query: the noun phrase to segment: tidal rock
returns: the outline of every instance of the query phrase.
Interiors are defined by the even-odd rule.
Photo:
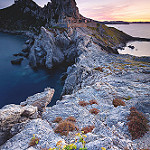
[[[24,58],[17,58],[19,59],[11,60],[11,63],[14,65],[20,65],[23,59]]]
[[[13,54],[15,56],[19,56],[28,57],[29,55],[29,53],[27,52],[19,52],[21,53]]]
[[[134,49],[136,47],[132,45],[127,46],[131,49]]]

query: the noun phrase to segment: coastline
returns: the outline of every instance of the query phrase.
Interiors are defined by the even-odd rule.
[[[126,125],[130,107],[135,106],[146,114],[147,117],[150,121],[150,113],[148,108],[149,104],[148,98],[149,96],[149,72],[150,64],[145,57],[141,58],[129,55],[111,54],[105,52],[102,48],[91,41],[90,43],[87,42],[90,38],[86,35],[84,42],[88,43],[88,48],[81,40],[78,44],[86,50],[76,58],[76,62],[67,69],[67,76],[63,90],[63,96],[61,101],[57,101],[56,105],[49,107],[44,107],[45,110],[42,109],[40,116],[36,115],[41,108],[36,104],[31,114],[29,112],[29,117],[26,117],[26,121],[21,123],[16,122],[11,128],[12,129],[16,128],[14,136],[1,146],[2,150],[8,149],[13,150],[17,148],[24,149],[29,149],[28,144],[34,133],[40,140],[36,148],[37,149],[48,147],[54,147],[59,140],[73,139],[76,132],[70,132],[69,137],[67,138],[58,134],[54,133],[54,129],[57,127],[57,123],[53,123],[54,119],[59,116],[65,119],[70,116],[73,116],[77,119],[76,124],[80,129],[89,125],[94,125],[95,129],[91,133],[87,133],[86,146],[89,149],[99,149],[103,146],[107,149],[120,149],[127,147],[131,149],[140,148],[147,148],[149,145],[149,131],[143,138],[132,141]],[[0,113],[7,118],[13,112],[16,111],[15,107],[21,107],[25,104],[21,103],[22,106],[13,106],[15,105],[6,106],[0,110]],[[126,106],[119,106],[115,108],[111,102],[116,98],[122,99],[126,104]],[[79,102],[82,101],[88,102],[94,98],[99,104],[88,105],[85,107],[79,106]],[[93,108],[95,108],[100,111],[98,115],[93,115],[88,111]],[[47,95],[44,92],[34,96],[35,100],[40,100],[41,94]],[[11,113],[9,112],[7,117],[4,111],[10,107]],[[24,108],[18,115],[19,119],[23,112]],[[126,101],[127,97],[131,97],[132,98]],[[30,107],[30,104],[26,105]],[[19,126],[23,124],[23,126]]]

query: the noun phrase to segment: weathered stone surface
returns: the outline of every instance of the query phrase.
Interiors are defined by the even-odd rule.
[[[5,131],[10,130],[12,126],[16,123],[18,123],[20,118],[23,117],[24,112],[28,112],[28,116],[25,117],[30,117],[32,115],[37,112],[37,107],[32,106],[28,105],[23,107],[18,105],[10,104],[12,105],[8,105],[4,106],[1,110],[0,108],[0,130]]]
[[[86,143],[86,147],[89,149],[98,150],[104,147],[109,150],[113,150],[114,149],[118,150],[126,148],[133,150],[135,150],[138,148],[145,149],[150,146],[148,142],[150,140],[149,136],[149,132],[145,134],[141,139],[132,141],[130,135],[128,131],[127,122],[127,117],[130,113],[129,109],[133,106],[137,107],[140,111],[145,110],[147,118],[150,119],[148,108],[149,96],[149,89],[150,85],[149,80],[149,74],[143,73],[143,71],[149,70],[149,62],[134,61],[135,57],[128,55],[119,55],[109,54],[104,51],[97,45],[91,43],[91,45],[88,49],[84,47],[88,41],[87,42],[79,41],[79,45],[84,49],[78,58],[75,64],[71,66],[67,69],[67,78],[64,86],[63,93],[67,93],[71,95],[64,95],[61,101],[57,101],[56,105],[52,107],[46,108],[46,111],[42,115],[43,120],[49,123],[51,130],[54,130],[58,124],[52,122],[57,117],[62,117],[64,121],[68,116],[74,116],[76,119],[76,125],[79,129],[78,133],[82,128],[87,126],[94,125],[95,127],[92,132],[87,134]],[[14,137],[21,135],[30,133],[26,130],[26,126],[20,133],[16,135],[5,144],[4,148],[14,145],[13,141],[18,141]],[[114,107],[112,103],[114,98],[118,98],[123,100],[126,104],[126,106],[122,106]],[[79,101],[84,101],[88,102],[91,100],[96,100],[98,104],[88,105],[84,107],[79,106]],[[75,132],[70,132],[67,138],[63,136],[60,138],[68,142],[75,138]],[[99,110],[99,113],[96,115],[90,113],[90,109],[95,108]],[[27,104],[32,104],[36,100],[37,96],[33,96]],[[32,124],[30,124],[32,128],[36,130],[35,132],[43,132],[41,128],[37,131],[37,127]],[[50,141],[57,142],[57,141],[46,136],[47,142],[50,143]],[[43,149],[47,146],[40,143],[36,149],[38,149],[41,145]],[[20,132],[18,124],[11,129],[16,129]],[[24,112],[24,117],[28,116],[28,112]],[[20,142],[20,147],[24,147],[24,143]],[[80,148],[81,143],[77,143],[77,147]],[[54,137],[60,135],[52,134]],[[97,67],[102,68],[97,71]],[[16,142],[18,146],[20,141]],[[10,146],[10,142],[12,145]],[[53,147],[56,145],[52,145]]]
[[[4,142],[17,133],[22,130],[23,125],[27,123],[27,120],[29,120],[29,118],[37,112],[37,107],[32,106],[28,105],[23,107],[18,105],[11,104],[11,105],[4,106],[1,110],[0,108],[0,144],[1,146]],[[25,116],[25,112],[27,112],[26,114]]]
[[[26,106],[30,105],[34,106],[38,108],[38,111],[42,112],[45,111],[46,106],[50,103],[52,98],[54,94],[54,92],[55,90],[50,88],[46,88],[45,87],[44,92],[38,93],[34,95],[27,98],[26,101],[22,102],[21,103],[20,105],[24,106],[28,105]],[[24,112],[25,117],[27,114],[28,116],[28,111]]]
[[[0,147],[1,150],[16,150],[33,149],[37,149],[55,147],[57,142],[61,140],[63,141],[63,139],[54,133],[53,129],[51,127],[47,121],[44,121],[40,119],[36,119],[34,120],[33,120],[27,124],[26,125],[24,128],[24,130],[19,133],[6,142],[3,146]],[[36,147],[32,148],[33,147],[29,147],[29,143],[31,139],[33,136],[33,134],[40,139],[39,142]]]

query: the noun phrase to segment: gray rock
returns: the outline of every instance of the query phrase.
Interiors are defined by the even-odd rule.
[[[38,108],[38,111],[42,113],[44,111],[45,111],[46,106],[50,103],[52,98],[54,94],[54,89],[49,88],[46,88],[45,87],[44,92],[38,93],[34,95],[27,98],[26,101],[20,103],[21,106],[25,106],[28,105],[26,106],[30,105],[34,106]],[[28,115],[28,112],[24,112],[25,116]]]
[[[34,133],[35,135],[35,136],[39,138],[39,142],[36,147],[34,147],[35,149],[48,148],[52,147],[56,147],[56,143],[61,140],[63,141],[63,139],[54,133],[53,129],[51,127],[47,121],[44,121],[40,119],[37,119],[33,120],[27,124],[26,125],[24,128],[24,130],[14,136],[3,145],[0,148],[2,150],[7,150],[5,149],[14,150],[33,149],[32,147],[29,147],[29,143]]]
[[[18,123],[19,119],[23,116],[21,115],[25,112],[28,112],[28,116],[30,116],[37,112],[37,107],[32,106],[28,105],[23,107],[18,105],[11,104],[11,105],[4,106],[1,110],[0,108],[0,130],[5,131],[6,131],[10,130],[13,125],[17,123]]]
[[[1,145],[14,135],[22,130],[23,125],[24,125],[28,122],[24,122],[30,119],[28,118],[37,112],[37,107],[32,106],[28,105],[23,107],[18,105],[11,104],[11,105],[4,106],[1,110],[0,108],[0,145]],[[25,115],[26,117],[23,116]]]

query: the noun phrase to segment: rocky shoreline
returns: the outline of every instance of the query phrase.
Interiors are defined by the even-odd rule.
[[[45,148],[56,147],[56,143],[61,140],[68,143],[74,139],[76,133],[81,131],[82,127],[95,126],[91,133],[87,133],[86,143],[85,145],[88,150],[100,150],[102,146],[109,150],[130,149],[128,150],[146,149],[150,149],[150,132],[148,131],[144,136],[139,139],[133,140],[128,130],[127,122],[127,118],[130,113],[130,108],[134,107],[143,112],[148,120],[150,121],[150,105],[149,96],[150,82],[149,78],[150,68],[150,57],[138,57],[127,55],[114,54],[104,50],[102,41],[100,42],[98,37],[91,35],[95,30],[84,28],[76,28],[76,30],[72,30],[60,32],[60,30],[56,29],[50,31],[42,27],[42,33],[36,38],[29,55],[29,61],[38,66],[44,64],[49,68],[64,61],[70,61],[75,59],[73,65],[68,67],[66,74],[66,78],[62,94],[62,100],[58,100],[56,104],[52,107],[46,107],[51,100],[54,93],[53,89],[48,88],[43,92],[30,97],[24,102],[19,105],[10,105],[3,107],[0,111],[0,132],[1,150],[21,150],[26,149],[30,150],[35,149],[39,150]],[[58,117],[62,117],[63,120],[72,115],[76,120],[76,126],[80,129],[77,131],[69,132],[68,136],[63,136],[54,132],[58,124],[53,122]],[[38,145],[31,147],[29,147],[30,140],[34,134],[40,139]],[[125,104],[125,106],[114,107],[113,103],[114,99],[121,99]],[[97,115],[89,113],[92,108],[96,108],[99,111]],[[86,101],[88,105],[83,107],[78,104],[82,101]],[[89,105],[89,100],[96,100],[98,104]],[[115,45],[122,43],[115,39],[114,44]],[[111,44],[112,40],[108,40],[105,46]],[[77,143],[77,150],[81,145]],[[64,49],[59,49],[60,45]],[[46,56],[41,54],[46,53]],[[57,36],[54,35],[56,31]]]

